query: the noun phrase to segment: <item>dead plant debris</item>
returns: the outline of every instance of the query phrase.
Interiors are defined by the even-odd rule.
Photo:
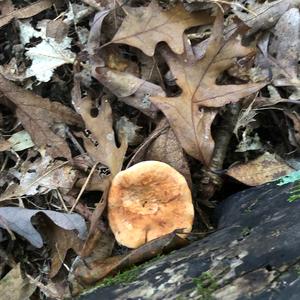
[[[212,209],[222,200],[220,190],[230,194],[243,187],[260,185],[296,170],[299,165],[300,144],[299,91],[300,16],[298,0],[272,1],[245,0],[240,2],[183,0],[173,1],[142,0],[114,1],[75,0],[68,3],[60,0],[23,1],[19,0],[0,0],[0,287],[3,295],[11,299],[64,298],[76,295],[104,278],[163,253],[182,247],[189,242],[192,221],[194,230],[206,234],[215,226],[210,220]],[[178,175],[192,199],[188,196],[190,216],[182,229],[169,215],[184,214],[184,208],[175,203],[183,194],[181,185],[167,172],[164,181],[151,179],[157,172],[143,178],[143,169],[132,165],[155,160],[154,164],[165,166]],[[142,178],[137,187],[125,176],[115,192],[116,182],[120,176],[131,172],[130,166],[138,172],[134,179]],[[162,193],[159,200],[165,207],[156,217],[157,204],[150,199],[154,190]],[[172,189],[165,188],[166,181]],[[137,249],[131,250],[119,244]]]

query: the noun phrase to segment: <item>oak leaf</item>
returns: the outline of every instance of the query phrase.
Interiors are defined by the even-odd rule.
[[[96,163],[101,163],[110,169],[110,176],[99,178],[99,189],[103,190],[102,196],[95,209],[91,218],[91,223],[88,238],[83,250],[83,256],[87,255],[87,246],[95,233],[98,231],[97,224],[106,206],[107,193],[111,178],[113,177],[121,170],[124,158],[127,148],[127,139],[123,136],[120,137],[120,147],[117,147],[113,125],[112,110],[109,101],[103,97],[97,116],[92,116],[91,114],[93,106],[92,100],[88,97],[81,99],[80,82],[80,78],[76,78],[74,82],[74,86],[72,94],[73,103],[76,110],[82,117],[90,134],[89,138],[84,138],[84,146],[91,159]]]
[[[96,117],[91,116],[91,111],[93,107],[92,100],[88,97],[81,99],[74,97],[74,105],[76,110],[82,117],[85,123],[87,129],[91,132],[90,139],[84,139],[85,148],[94,162],[99,162],[109,168],[112,175],[113,176],[121,170],[125,153],[127,149],[127,143],[124,138],[121,142],[121,146],[118,148],[116,144],[115,135],[113,128],[112,110],[108,100],[104,99],[102,102],[101,107]]]
[[[178,86],[182,89],[182,93],[176,97],[169,97],[153,96],[149,98],[167,117],[177,137],[185,151],[193,157],[208,165],[211,159],[214,147],[214,142],[211,135],[211,125],[217,113],[216,109],[229,103],[233,103],[261,89],[266,83],[250,83],[235,85],[219,85],[215,83],[218,76],[235,62],[236,57],[242,57],[253,53],[254,49],[245,47],[241,45],[241,41],[237,38],[237,34],[232,35],[229,39],[225,40],[223,36],[223,16],[219,13],[214,24],[213,29],[204,57],[196,61],[194,56],[188,54],[179,56],[170,51],[167,47],[163,47],[161,51],[168,64],[173,75],[176,78]],[[186,43],[186,48],[190,47]],[[189,48],[186,53],[190,53]]]
[[[125,7],[126,12],[128,13],[121,26],[111,42],[116,43],[121,43],[136,47],[143,51],[147,56],[154,56],[155,46],[161,41],[167,42],[170,47],[175,53],[180,54],[184,53],[183,32],[190,27],[212,23],[214,17],[210,17],[206,12],[188,13],[180,3],[168,10],[162,9],[154,0],[146,7]]]
[[[29,133],[36,146],[45,148],[48,154],[54,158],[57,157],[64,157],[71,160],[71,153],[67,142],[55,132],[54,124],[65,123],[72,125],[80,125],[82,121],[80,117],[69,108],[58,102],[52,102],[18,86],[6,79],[0,74],[0,96],[3,95],[16,105],[16,113],[18,118],[27,132]]]

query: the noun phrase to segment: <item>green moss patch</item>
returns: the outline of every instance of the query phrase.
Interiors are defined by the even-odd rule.
[[[216,280],[213,275],[209,272],[204,272],[198,277],[193,279],[193,281],[196,285],[197,292],[200,297],[200,299],[207,300],[212,300],[212,293],[217,290],[219,286]]]

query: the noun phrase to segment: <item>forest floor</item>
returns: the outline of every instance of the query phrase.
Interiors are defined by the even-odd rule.
[[[79,0],[75,1],[49,0],[0,0],[0,287],[3,299],[62,299],[73,296],[98,283],[118,280],[115,274],[181,247],[214,231],[215,225],[211,217],[216,206],[228,196],[252,186],[257,186],[299,170],[300,122],[299,108],[300,92],[299,62],[300,44],[300,0],[243,0],[239,1],[207,0],[127,0]],[[122,280],[131,274],[128,270]]]

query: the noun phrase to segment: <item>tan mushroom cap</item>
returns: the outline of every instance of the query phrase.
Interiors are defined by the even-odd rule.
[[[155,161],[144,161],[133,166],[128,169],[118,173],[113,180],[109,193],[108,200],[108,213],[109,223],[112,230],[118,243],[130,248],[136,248],[147,242],[178,229],[184,228],[184,232],[190,232],[192,228],[194,213],[194,209],[190,190],[184,177],[177,171],[166,163]]]

